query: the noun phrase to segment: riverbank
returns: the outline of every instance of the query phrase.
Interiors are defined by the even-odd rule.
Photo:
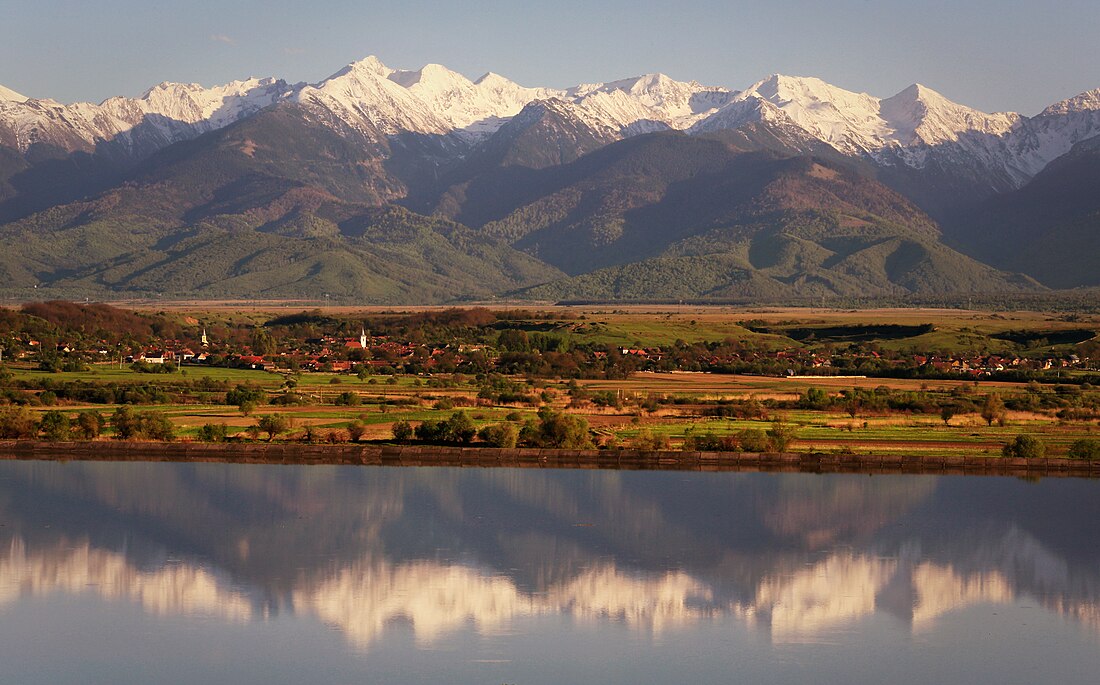
[[[1032,477],[1060,476],[1100,478],[1100,462],[1070,460],[1059,458],[1008,458],[984,456],[969,457],[883,454],[705,452],[677,451],[515,449],[405,445],[308,445],[288,443],[94,442],[8,441],[0,441],[0,460],[215,462],[265,464],[300,464],[538,468],[713,471],[755,471],[886,474],[891,473],[1001,475]]]

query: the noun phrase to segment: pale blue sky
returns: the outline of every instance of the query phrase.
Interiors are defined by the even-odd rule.
[[[374,53],[390,66],[413,69],[427,62],[442,63],[473,78],[490,69],[526,85],[565,86],[660,71],[677,78],[741,89],[771,73],[820,77],[839,86],[886,97],[918,81],[961,103],[989,111],[1013,110],[1031,115],[1054,101],[1100,86],[1100,3],[1095,0],[987,0],[961,1],[837,0],[814,2],[675,0],[658,3],[568,0],[459,2],[318,0],[174,0],[0,0],[0,83],[29,96],[98,101],[113,95],[136,95],[163,80],[214,84],[249,76],[276,76],[292,81],[318,81],[350,62]]]

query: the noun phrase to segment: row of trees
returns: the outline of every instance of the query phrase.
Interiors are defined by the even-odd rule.
[[[484,426],[479,431],[467,412],[457,411],[446,419],[437,421],[424,421],[414,428],[408,421],[398,421],[393,426],[393,438],[399,442],[418,441],[435,444],[467,445],[473,443],[476,438],[488,446],[510,448],[520,445],[534,447],[568,449],[587,449],[595,447],[587,420],[580,416],[554,411],[546,406],[538,411],[538,417],[529,419],[522,423],[512,421]]]
[[[116,439],[125,440],[148,440],[169,441],[175,439],[175,429],[170,419],[164,413],[155,411],[138,412],[127,406],[118,407],[109,417],[98,411],[84,411],[73,414],[57,410],[49,410],[39,415],[24,406],[0,407],[0,439],[32,439],[41,438],[52,441],[73,440],[95,440],[110,426]]]

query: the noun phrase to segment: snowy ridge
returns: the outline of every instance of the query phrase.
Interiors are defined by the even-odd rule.
[[[161,83],[138,98],[111,98],[100,104],[80,103],[65,105],[51,100],[28,98],[0,86],[0,144],[25,152],[36,143],[66,151],[91,150],[108,141],[136,156],[226,125],[280,102],[295,102],[316,113],[320,124],[353,131],[372,139],[408,133],[447,137],[459,151],[487,137],[534,102],[541,102],[606,140],[669,129],[700,133],[764,122],[825,143],[850,156],[864,157],[882,165],[921,169],[930,164],[971,169],[1010,186],[1023,183],[1079,141],[1100,134],[1100,88],[1052,105],[1032,119],[1013,113],[988,114],[951,101],[920,83],[885,99],[836,87],[816,78],[772,75],[739,92],[655,74],[561,89],[522,86],[492,71],[474,81],[439,64],[429,64],[417,70],[395,70],[373,56],[353,63],[319,83],[291,85],[276,79],[248,79],[206,89],[196,84]]]
[[[276,102],[284,96],[288,88],[284,81],[267,78],[237,81],[207,89],[195,84],[162,83],[150,89],[140,98],[113,97],[100,104],[80,103],[65,105],[49,99],[0,100],[0,139],[24,153],[35,143],[67,150],[93,150],[99,143],[116,142],[136,152],[151,152],[171,143],[190,138],[236,121]]]
[[[622,95],[646,113],[631,121],[621,122],[627,126],[644,118],[665,123],[669,128],[686,129],[715,112],[734,97],[734,93],[726,89],[704,86],[695,81],[687,82],[676,81],[663,74],[648,74],[643,76],[601,84],[588,84],[572,88],[566,93],[576,102],[583,105],[589,100],[605,94],[614,98]]]
[[[1029,178],[1043,169],[1049,163],[1066,152],[1078,142],[1100,135],[1100,87],[1054,104],[1027,122],[1026,126],[1008,141],[1009,148],[1018,165],[1018,173]]]
[[[373,56],[352,64],[326,80],[298,91],[291,99],[325,107],[335,113],[340,120],[356,129],[371,128],[389,135],[405,132],[439,135],[455,132],[473,141],[491,134],[533,102],[553,99],[571,104],[570,112],[588,127],[601,131],[610,130],[621,136],[674,128],[684,129],[715,112],[734,95],[727,90],[677,81],[658,73],[609,83],[588,84],[562,90],[521,86],[491,71],[475,81],[436,63],[415,70],[392,69]]]
[[[754,120],[774,124],[794,124],[811,136],[850,156],[864,156],[881,165],[903,164],[919,170],[935,160],[945,166],[968,167],[1010,187],[1020,186],[1055,158],[1067,152],[1075,143],[1100,133],[1100,88],[1056,104],[1031,119],[1015,113],[987,113],[955,103],[926,86],[915,84],[887,99],[845,90],[815,78],[772,75],[733,97],[727,105],[692,126],[693,133],[739,127]]]

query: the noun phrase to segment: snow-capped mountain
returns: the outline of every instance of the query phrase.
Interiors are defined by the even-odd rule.
[[[529,118],[551,110],[563,129],[586,130],[591,138],[609,142],[634,135],[672,129],[697,134],[761,123],[826,143],[845,155],[865,159],[900,176],[933,167],[939,173],[960,174],[994,192],[1019,187],[1077,142],[1100,133],[1100,89],[1055,104],[1032,119],[1013,113],[985,113],[954,102],[917,83],[886,99],[839,88],[816,78],[772,75],[739,92],[656,74],[562,89],[523,86],[492,72],[474,80],[435,63],[413,71],[391,68],[373,56],[351,64],[319,83],[291,85],[276,79],[248,79],[206,89],[194,84],[160,83],[139,98],[114,97],[99,104],[81,103],[66,105],[51,100],[28,98],[0,86],[0,145],[25,153],[36,145],[60,152],[109,150],[139,158],[165,146],[228,125],[274,104],[293,103],[313,114],[312,120],[342,133],[355,132],[375,141],[409,133],[446,140],[445,153],[461,156],[522,112]]]
[[[1056,158],[1064,154],[1078,142],[1100,135],[1100,87],[1052,105],[1030,120],[1008,142],[1009,148],[1018,163],[1020,174],[1029,178],[1035,175]]]
[[[291,85],[276,79],[251,79],[208,88],[192,84],[161,83],[139,98],[114,97],[99,104],[79,103],[67,105],[51,100],[30,99],[0,86],[0,143],[24,152],[39,142],[67,151],[95,149],[98,144],[117,141],[138,154],[146,154],[158,148],[221,127],[278,102],[300,103],[318,115],[317,121],[341,125],[371,137],[409,133],[456,137],[471,143],[489,136],[534,101],[557,99],[567,103],[579,121],[599,131],[614,131],[614,138],[672,128],[683,129],[715,112],[734,95],[729,90],[676,81],[659,73],[608,83],[587,84],[566,89],[524,87],[491,71],[474,81],[439,64],[429,64],[417,70],[393,69],[372,56],[353,63],[318,83]]]
[[[41,145],[67,152],[96,150],[100,144],[111,143],[127,152],[138,155],[148,154],[167,145],[219,128],[268,106],[285,96],[289,86],[282,80],[252,78],[206,89],[196,84],[160,83],[138,98],[113,97],[99,104],[79,103],[67,105],[48,99],[25,98],[7,89],[0,99],[0,143],[26,153],[32,146]]]
[[[599,132],[612,131],[615,138],[673,128],[683,129],[713,113],[734,95],[725,89],[702,86],[696,82],[679,82],[659,73],[608,83],[587,84],[565,89],[523,87],[492,71],[474,81],[439,64],[429,64],[417,70],[392,69],[373,56],[354,63],[320,83],[299,89],[290,99],[334,112],[338,120],[358,131],[377,130],[389,136],[405,132],[434,135],[452,134],[471,142],[487,137],[534,101],[560,100],[581,123]]]
[[[1015,113],[987,113],[955,103],[926,86],[915,84],[886,99],[845,90],[816,79],[774,75],[737,94],[718,111],[692,125],[692,133],[737,128],[751,121],[796,126],[847,155],[866,158],[883,167],[904,166],[917,171],[934,165],[937,169],[965,169],[968,177],[985,177],[991,190],[1001,191],[1021,186],[1055,158],[1069,151],[1077,142],[1100,133],[1100,90],[1091,91],[1057,104],[1032,119]]]

